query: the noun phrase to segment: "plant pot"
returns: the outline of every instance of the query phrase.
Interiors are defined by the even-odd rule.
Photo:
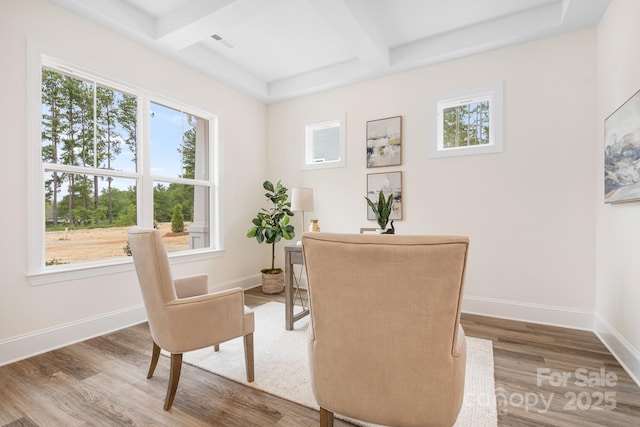
[[[262,273],[262,292],[266,294],[278,294],[284,291],[284,272],[280,271],[282,272],[276,273]]]

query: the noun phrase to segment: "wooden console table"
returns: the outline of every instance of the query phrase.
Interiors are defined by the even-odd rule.
[[[305,264],[304,263],[302,251],[302,246],[286,246],[285,249],[285,330],[293,330],[293,326],[294,322],[309,314],[309,309],[308,304],[302,307],[302,311],[294,315],[294,304],[296,295],[300,296],[299,279],[295,275],[293,268],[294,264],[301,265]]]

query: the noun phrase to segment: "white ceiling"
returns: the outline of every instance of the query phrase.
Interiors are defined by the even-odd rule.
[[[595,26],[607,7],[609,0],[90,0],[49,0],[52,2],[151,48],[266,102],[282,100],[521,42]],[[223,38],[223,42],[212,39],[214,33]]]

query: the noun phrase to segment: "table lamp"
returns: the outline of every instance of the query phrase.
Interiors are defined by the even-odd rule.
[[[306,211],[314,211],[313,193],[313,189],[304,187],[296,187],[291,189],[291,210],[295,212],[302,212],[302,223],[303,231],[305,226],[304,213]]]

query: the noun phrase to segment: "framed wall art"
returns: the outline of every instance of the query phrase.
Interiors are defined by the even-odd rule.
[[[640,89],[605,120],[604,179],[604,203],[616,203],[640,200]]]
[[[377,173],[367,174],[367,197],[373,201],[378,201],[380,191],[387,198],[391,193],[393,197],[392,211],[388,220],[398,220],[402,219],[402,172],[398,171],[397,172]],[[367,220],[376,220],[375,215],[371,208],[367,205]]]
[[[367,168],[401,165],[402,137],[402,116],[396,116],[387,118],[370,121],[367,122]]]

